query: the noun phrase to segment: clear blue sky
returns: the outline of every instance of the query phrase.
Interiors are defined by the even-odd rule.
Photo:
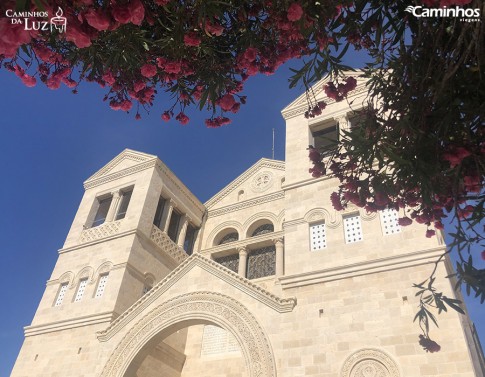
[[[284,159],[284,122],[280,114],[281,109],[302,93],[302,88],[289,91],[287,82],[288,72],[285,68],[272,77],[259,76],[248,82],[245,92],[248,96],[248,104],[243,106],[231,125],[218,129],[207,129],[203,123],[205,115],[193,110],[188,113],[192,121],[184,127],[175,122],[165,123],[159,119],[164,108],[162,98],[158,98],[150,116],[142,112],[142,120],[136,122],[133,115],[112,111],[102,100],[104,91],[93,84],[83,84],[75,96],[66,87],[52,92],[41,83],[34,88],[26,88],[16,76],[2,69],[0,73],[0,86],[2,93],[0,104],[0,148],[3,180],[0,189],[0,237],[2,268],[0,278],[0,377],[8,377],[23,341],[23,327],[30,324],[56,260],[83,194],[82,182],[124,149],[130,148],[159,156],[192,191],[200,200],[205,201],[260,158],[271,157],[272,127],[276,133],[275,159]],[[470,300],[469,309],[485,345],[485,306]]]

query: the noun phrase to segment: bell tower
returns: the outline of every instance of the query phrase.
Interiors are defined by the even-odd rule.
[[[192,253],[201,224],[205,208],[176,176],[155,156],[126,149],[84,182],[85,192],[63,247],[59,251],[59,256],[31,325],[25,328],[25,340],[11,376],[40,376],[42,370],[51,370],[47,375],[51,375],[52,370],[47,361],[57,360],[60,365],[55,369],[62,371],[62,364],[81,365],[83,357],[91,358],[98,350],[94,334],[105,327],[139,299]]]

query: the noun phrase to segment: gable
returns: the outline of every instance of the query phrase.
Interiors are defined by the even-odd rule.
[[[148,162],[153,163],[157,160],[156,156],[128,149],[126,149],[118,155],[107,164],[90,177],[84,182],[85,187],[88,186],[94,182],[109,176],[112,176],[124,171],[128,171],[130,169],[137,169],[134,167],[140,166]]]
[[[267,309],[280,313],[291,312],[296,305],[296,298],[281,298],[224,267],[218,263],[203,256],[196,252],[180,265],[146,294],[136,302],[108,326],[105,330],[98,333],[98,338],[109,339],[131,323],[135,322],[137,317],[140,317],[143,312],[148,312],[152,308],[177,296],[197,292],[215,292],[233,297],[247,307],[257,307],[262,303]]]
[[[262,158],[255,164],[235,179],[205,203],[208,210],[212,210],[218,208],[228,206],[239,202],[248,200],[281,191],[282,179],[284,179],[285,169],[285,165],[283,161]]]

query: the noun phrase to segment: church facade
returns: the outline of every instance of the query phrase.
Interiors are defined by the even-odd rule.
[[[442,351],[428,354],[418,344],[419,327],[412,321],[418,304],[411,283],[425,280],[445,246],[441,237],[426,238],[423,225],[399,226],[396,219],[404,214],[391,210],[373,213],[354,207],[339,213],[333,209],[329,199],[338,182],[327,177],[311,179],[306,147],[310,144],[324,144],[352,125],[352,111],[343,103],[329,103],[324,114],[311,120],[305,119],[306,99],[303,95],[282,111],[286,124],[286,162],[262,158],[204,204],[200,202],[164,163],[155,156],[126,149],[84,182],[85,192],[31,325],[25,327],[25,340],[11,376],[141,377],[284,377],[307,376],[344,377],[398,377],[421,376],[461,377],[485,376],[482,350],[468,316],[452,312],[439,317],[440,328],[433,333]],[[449,297],[457,297],[450,282],[445,278],[451,271],[448,259],[438,265],[437,284]],[[355,103],[365,96],[365,85],[360,83],[349,99]],[[324,98],[323,91],[317,91],[317,98]]]

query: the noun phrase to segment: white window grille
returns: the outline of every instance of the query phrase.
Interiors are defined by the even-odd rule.
[[[95,298],[98,298],[103,296],[108,278],[109,275],[108,274],[104,274],[100,276],[97,289],[95,294]]]
[[[59,290],[55,304],[56,307],[61,305],[63,301],[68,287],[68,283],[66,282],[67,283],[62,283]]]
[[[316,224],[310,225],[310,245],[311,251],[321,250],[322,249],[326,248],[326,234],[325,223],[320,223]]]
[[[81,280],[80,281],[77,292],[75,298],[74,302],[78,302],[82,300],[84,294],[88,279],[86,278]]]
[[[362,229],[360,217],[358,214],[344,217],[344,221],[345,243],[352,243],[360,241],[363,239]]]
[[[394,209],[387,209],[380,211],[380,215],[382,230],[384,235],[389,235],[401,232],[401,228],[398,221],[399,217],[398,212]]]
[[[229,332],[224,329],[217,326],[211,325],[205,325],[204,328],[202,342],[201,355],[204,356],[214,355],[241,351],[238,343],[234,336]]]

